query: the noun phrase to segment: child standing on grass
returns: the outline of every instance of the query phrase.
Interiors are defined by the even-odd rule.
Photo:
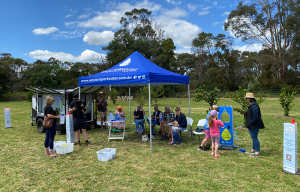
[[[218,149],[220,138],[220,133],[219,126],[224,127],[223,121],[217,120],[217,116],[218,112],[216,110],[212,110],[210,113],[209,119],[208,121],[210,130],[211,138],[212,147],[212,151],[211,155],[215,155],[215,157],[220,157],[220,155],[218,153]]]
[[[177,121],[175,121],[173,122],[172,131],[172,137],[174,142],[170,144],[176,145],[176,141],[178,141],[178,142],[181,146],[181,140],[179,135],[179,131],[181,130],[179,127],[179,125]]]

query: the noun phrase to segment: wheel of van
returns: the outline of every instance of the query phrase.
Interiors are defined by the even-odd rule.
[[[43,127],[43,119],[41,118],[40,117],[37,121],[37,129],[39,133],[45,133],[46,129]]]

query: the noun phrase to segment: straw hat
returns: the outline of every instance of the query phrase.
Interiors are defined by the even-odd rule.
[[[245,99],[250,98],[256,99],[255,98],[253,93],[247,93],[245,97],[243,98],[247,98]]]
[[[118,109],[122,109],[122,106],[120,105],[116,108]]]
[[[99,93],[99,95],[104,94],[102,91]]]
[[[212,107],[213,109],[217,109],[220,108],[216,105],[213,105]]]

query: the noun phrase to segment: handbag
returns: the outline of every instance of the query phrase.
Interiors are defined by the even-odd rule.
[[[54,120],[53,118],[50,118],[46,115],[44,116],[43,127],[46,128],[52,128]],[[46,114],[45,112],[45,108],[44,110],[44,114]],[[52,111],[52,116],[53,114],[53,109]]]

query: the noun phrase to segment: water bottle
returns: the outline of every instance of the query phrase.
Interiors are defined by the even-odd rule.
[[[197,128],[198,133],[200,133],[200,131],[201,127],[199,125]]]
[[[169,114],[167,114],[167,121],[169,121],[170,117],[169,119]]]
[[[123,119],[122,118],[122,116],[120,112],[119,114],[119,120]]]
[[[161,112],[159,116],[160,118],[160,123],[162,120],[162,114]]]

